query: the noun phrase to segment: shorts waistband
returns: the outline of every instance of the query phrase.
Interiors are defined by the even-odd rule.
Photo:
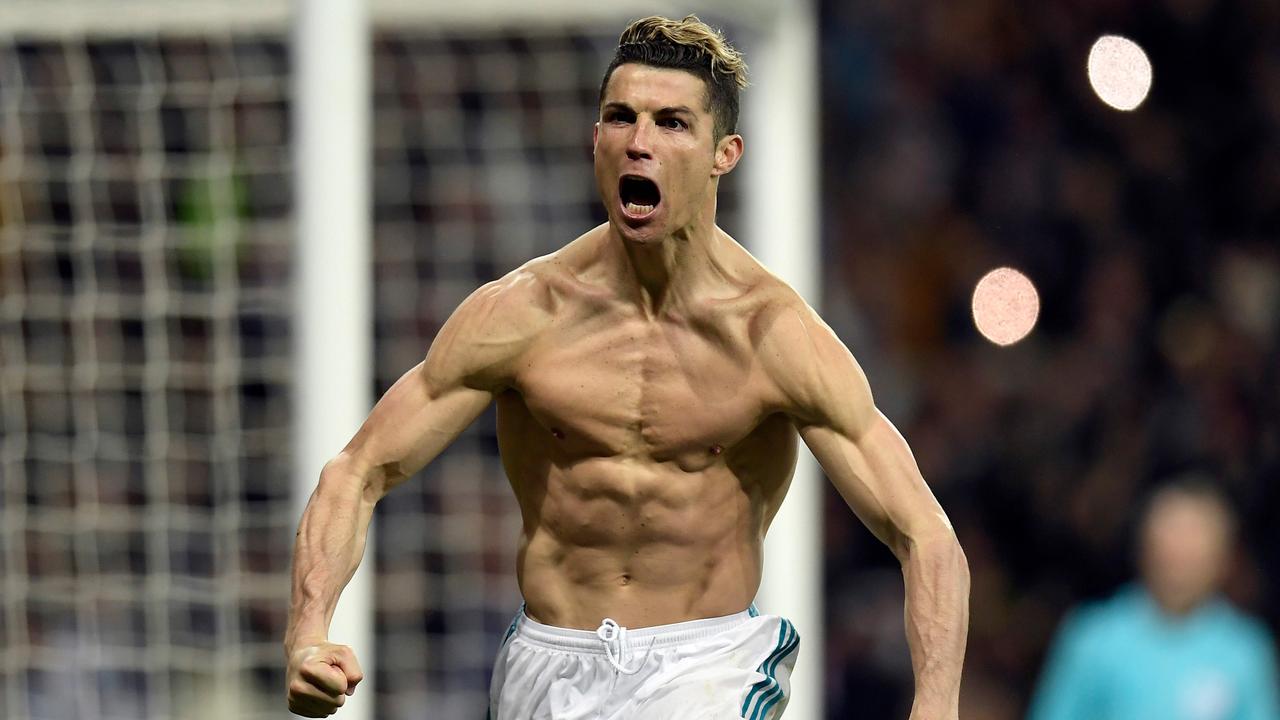
[[[628,643],[643,643],[644,647],[660,648],[698,641],[711,637],[744,623],[757,614],[753,607],[731,615],[625,630]],[[519,615],[515,636],[526,642],[551,649],[606,656],[606,646],[596,631],[565,628],[543,624],[529,617],[522,609]]]

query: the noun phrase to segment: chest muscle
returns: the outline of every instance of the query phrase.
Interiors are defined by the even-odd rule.
[[[622,322],[569,342],[549,342],[530,357],[518,386],[531,415],[573,455],[641,455],[659,462],[674,462],[687,470],[698,470],[715,461],[716,457],[750,433],[760,418],[761,403],[753,386],[753,369],[747,355],[726,341],[711,339],[681,326],[637,322]]]

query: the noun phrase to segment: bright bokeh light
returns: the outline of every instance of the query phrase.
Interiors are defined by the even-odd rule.
[[[980,279],[973,294],[972,309],[975,325],[982,335],[995,344],[1006,346],[1021,340],[1031,331],[1037,321],[1040,305],[1038,294],[1032,282],[1021,272],[1007,267],[1000,267],[989,272]]]
[[[1152,81],[1152,67],[1146,54],[1138,44],[1127,38],[1115,35],[1103,35],[1093,44],[1088,57],[1087,70],[1090,83],[1098,97],[1109,106],[1124,111],[1133,110],[1143,102],[1149,92]]]

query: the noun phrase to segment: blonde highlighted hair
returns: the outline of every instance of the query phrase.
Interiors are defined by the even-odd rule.
[[[684,70],[702,79],[707,87],[706,106],[715,119],[715,139],[736,132],[739,109],[738,92],[748,86],[747,67],[742,53],[732,47],[721,32],[703,22],[695,15],[689,14],[681,20],[652,16],[633,21],[622,32],[616,52],[604,75],[600,91],[600,100],[602,104],[612,72],[622,64],[635,63],[661,68]]]

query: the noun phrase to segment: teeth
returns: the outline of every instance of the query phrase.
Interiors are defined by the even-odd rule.
[[[653,210],[655,206],[653,205],[642,205],[631,202],[628,202],[625,207],[630,214],[637,215],[643,215],[647,214]]]

